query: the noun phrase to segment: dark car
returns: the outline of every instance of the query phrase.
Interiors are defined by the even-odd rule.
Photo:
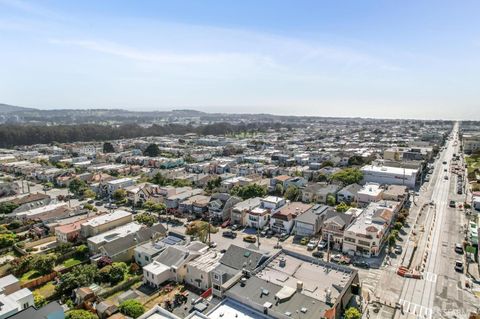
[[[233,239],[237,237],[237,234],[235,232],[231,231],[226,231],[222,233],[222,236],[227,238],[231,238]]]
[[[323,252],[319,251],[314,251],[312,254],[313,257],[319,258],[323,258],[324,255]]]
[[[463,247],[462,245],[457,243],[455,246],[455,252],[459,254],[463,254],[464,252]]]
[[[234,224],[231,226],[231,230],[235,230],[233,231],[238,230],[240,229],[240,225],[236,224]]]
[[[354,261],[353,264],[353,266],[360,268],[369,269],[370,267],[370,266],[367,262],[363,261]]]
[[[449,203],[449,207],[455,208],[456,206],[456,204],[454,200],[451,200]]]

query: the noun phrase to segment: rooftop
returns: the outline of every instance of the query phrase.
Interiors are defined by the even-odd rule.
[[[105,224],[109,222],[123,218],[128,216],[132,216],[132,214],[126,211],[122,210],[115,210],[114,212],[96,217],[82,224],[82,226],[90,226],[94,227]]]

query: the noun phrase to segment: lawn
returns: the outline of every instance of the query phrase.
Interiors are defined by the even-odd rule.
[[[66,268],[72,267],[81,263],[82,261],[79,259],[73,257],[66,260],[62,263],[62,266]]]
[[[36,292],[38,293],[47,299],[54,295],[55,291],[55,286],[53,281],[51,281],[34,290],[34,292]]]
[[[41,274],[35,270],[31,270],[25,273],[21,276],[20,281],[22,283],[24,283],[39,277],[41,276]]]
[[[468,173],[470,173],[474,171],[475,169],[480,168],[480,156],[474,155],[465,157],[467,164],[468,168],[467,169]]]

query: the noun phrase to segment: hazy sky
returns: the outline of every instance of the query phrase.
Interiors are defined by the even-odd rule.
[[[0,103],[45,108],[122,108],[143,110],[187,108],[216,112],[292,114],[296,115],[480,119],[480,1],[366,1],[237,0],[145,1],[42,1],[0,0]]]

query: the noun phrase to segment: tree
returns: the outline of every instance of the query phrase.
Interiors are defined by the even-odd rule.
[[[333,167],[334,165],[335,164],[331,161],[329,160],[327,160],[323,162],[322,161],[321,168],[328,167]]]
[[[362,157],[358,155],[354,155],[348,159],[348,165],[350,166],[359,165],[363,165],[364,163],[364,161]]]
[[[283,196],[284,190],[284,188],[282,184],[281,183],[277,183],[275,186],[274,194],[278,196]]]
[[[130,300],[126,300],[120,304],[119,308],[121,313],[128,316],[135,318],[137,318],[142,315],[145,311],[145,310],[143,306],[138,300],[134,299],[128,299]]]
[[[331,206],[335,206],[336,202],[336,199],[334,195],[332,194],[328,194],[326,200],[327,205]]]
[[[157,221],[157,218],[153,215],[147,213],[143,213],[141,214],[137,214],[135,217],[135,221],[141,223],[150,227]]]
[[[396,235],[392,232],[388,237],[387,239],[388,243],[388,247],[391,252],[391,249],[395,247],[396,243]]]
[[[18,205],[11,202],[4,202],[0,203],[0,215],[3,214],[8,214],[12,213],[15,209],[19,207]]]
[[[208,236],[209,225],[210,227],[210,233],[215,233],[219,230],[205,221],[194,221],[187,225],[185,233],[188,235],[195,236],[201,241],[206,243]]]
[[[287,189],[284,194],[285,198],[291,201],[296,201],[300,195],[300,191],[298,187],[293,185],[291,185],[287,187]]]
[[[47,304],[47,301],[45,297],[36,291],[33,291],[34,303],[36,308],[40,308]]]
[[[160,172],[159,172],[155,174],[153,178],[150,179],[150,182],[160,186],[166,186],[169,182],[169,180],[163,176]]]
[[[349,205],[344,202],[342,202],[336,206],[336,211],[339,212],[346,212],[350,207]]]
[[[70,271],[61,275],[59,284],[57,284],[55,288],[57,293],[64,296],[70,295],[73,289],[84,286],[87,286],[93,283],[98,274],[98,267],[94,264],[86,264],[84,265],[77,265]]]
[[[88,189],[88,188],[84,190],[83,195],[86,198],[95,198],[96,196],[95,192],[90,189]]]
[[[110,142],[105,142],[103,145],[103,153],[114,153],[115,151],[115,150],[113,146]]]
[[[125,263],[114,263],[110,266],[109,275],[109,281],[112,286],[118,283],[123,280],[125,275],[126,269],[127,268]]]
[[[332,180],[340,181],[341,182],[345,185],[349,185],[355,183],[359,183],[363,178],[363,174],[359,169],[355,168],[346,168],[337,172],[336,172],[331,176]]]
[[[76,251],[75,253],[78,257],[83,258],[84,258],[88,255],[89,251],[89,249],[87,245],[83,244],[76,247]]]
[[[358,309],[354,307],[349,307],[345,312],[345,319],[361,319],[362,315]]]
[[[107,256],[101,256],[97,261],[97,266],[99,269],[104,268],[104,267],[112,264],[113,263],[111,258]]]
[[[250,198],[257,197],[261,197],[265,196],[267,192],[265,188],[259,185],[254,183],[255,184],[251,184],[243,186],[234,186],[230,191],[230,195],[240,197],[245,200]]]
[[[16,236],[14,233],[10,232],[0,233],[0,248],[11,247],[16,241]]]
[[[160,151],[157,145],[152,143],[153,144],[148,145],[146,149],[144,150],[143,154],[146,156],[153,157],[157,157],[160,155]]]
[[[30,267],[38,272],[43,275],[51,273],[55,265],[56,259],[57,261],[57,256],[54,254],[35,254],[37,255],[33,255],[30,263]]]
[[[78,196],[83,194],[84,191],[87,187],[86,183],[82,180],[78,178],[75,178],[70,182],[68,187],[70,192]]]
[[[127,195],[127,192],[123,189],[117,189],[113,194],[113,198],[117,201],[121,201],[125,199]]]
[[[394,229],[399,231],[403,226],[403,225],[402,223],[397,221],[394,225]]]
[[[65,319],[98,319],[98,316],[86,310],[71,310],[66,313]]]

